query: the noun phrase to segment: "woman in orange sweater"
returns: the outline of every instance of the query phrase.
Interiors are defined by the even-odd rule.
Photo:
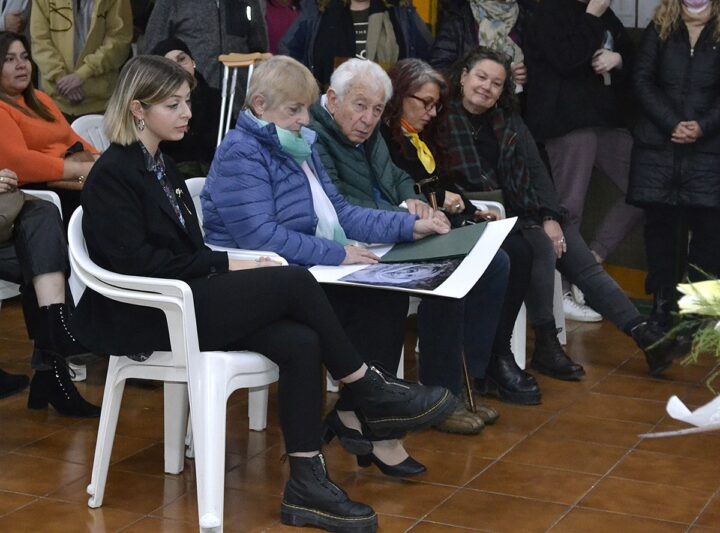
[[[22,35],[3,31],[0,35],[0,57],[4,58],[0,79],[0,168],[13,168],[18,175],[20,185],[63,180],[83,182],[95,160],[97,151],[74,132],[49,96],[33,87],[31,82],[32,66],[28,43]]]

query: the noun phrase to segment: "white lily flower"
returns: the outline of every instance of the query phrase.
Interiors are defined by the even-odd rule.
[[[681,314],[694,313],[706,315],[710,314],[720,316],[720,280],[709,280],[687,284],[678,284],[677,289],[685,295],[678,302],[679,309]]]

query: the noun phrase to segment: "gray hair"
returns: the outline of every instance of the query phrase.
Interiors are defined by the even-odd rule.
[[[330,82],[330,87],[335,93],[338,99],[342,101],[352,85],[359,83],[364,83],[375,89],[384,91],[385,99],[386,104],[391,97],[393,92],[392,84],[388,75],[378,64],[368,60],[353,58],[346,61],[336,68],[331,77]]]

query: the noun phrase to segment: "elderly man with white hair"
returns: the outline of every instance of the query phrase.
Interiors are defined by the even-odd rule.
[[[398,211],[407,210],[421,217],[439,216],[414,189],[414,180],[392,162],[388,148],[377,127],[387,102],[392,94],[392,85],[387,73],[378,65],[367,60],[351,59],[338,67],[333,73],[328,91],[311,109],[311,129],[318,133],[317,146],[323,164],[338,190],[352,204],[379,209]],[[419,306],[418,319],[421,359],[419,378],[424,384],[442,385],[458,396],[462,396],[462,353],[467,357],[469,374],[476,378],[484,378],[504,296],[510,262],[505,252],[499,251],[485,273],[464,299],[425,298]],[[441,431],[475,435],[486,424],[492,424],[498,416],[494,409],[479,405],[476,413],[471,412],[461,403],[455,413],[438,427]]]

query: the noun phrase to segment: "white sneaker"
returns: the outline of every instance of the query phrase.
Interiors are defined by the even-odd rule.
[[[569,291],[563,295],[563,309],[566,319],[583,322],[598,322],[602,320],[602,316],[590,307],[586,305],[579,304],[573,297],[572,293]]]

